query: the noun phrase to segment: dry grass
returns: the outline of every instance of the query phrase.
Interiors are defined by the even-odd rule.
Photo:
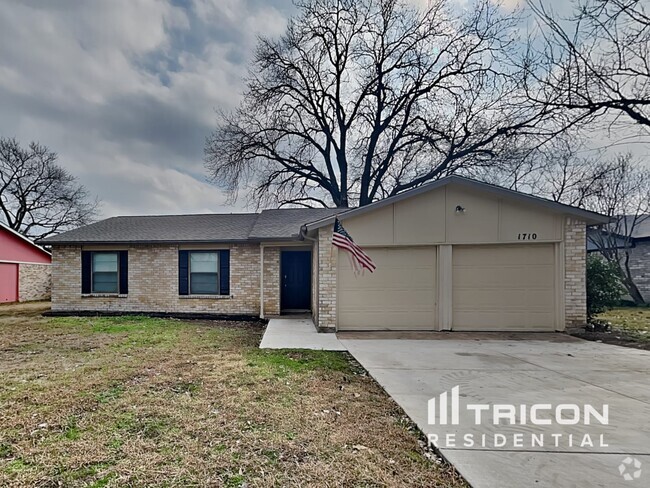
[[[0,308],[0,485],[20,486],[369,486],[466,486],[451,467],[429,460],[405,415],[346,354],[320,352],[260,351],[257,347],[262,331],[260,324],[217,322],[188,322],[137,317],[105,318],[40,318],[43,304]]]
[[[611,323],[612,327],[614,333],[620,332],[644,342],[650,342],[650,307],[618,307],[598,315],[597,318]]]

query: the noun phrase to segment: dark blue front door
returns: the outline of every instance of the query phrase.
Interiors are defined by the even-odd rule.
[[[309,310],[311,299],[311,251],[281,251],[281,310],[287,311],[294,310]]]

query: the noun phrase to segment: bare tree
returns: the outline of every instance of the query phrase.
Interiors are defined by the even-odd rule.
[[[29,237],[37,239],[74,227],[90,223],[96,215],[98,202],[91,199],[86,189],[77,183],[76,178],[56,164],[58,155],[44,146],[33,142],[26,148],[21,147],[18,141],[14,139],[0,138],[0,216],[9,227]]]
[[[518,191],[528,193],[569,205],[583,207],[600,193],[602,184],[620,164],[618,160],[614,161],[608,158],[602,150],[589,150],[576,132],[565,132],[542,144],[527,149],[521,148],[519,157],[501,161],[489,168],[481,169],[474,177]]]
[[[544,6],[541,0],[529,2],[541,28],[541,39],[532,39],[525,62],[527,91],[530,100],[554,110],[563,120],[564,126],[592,123],[604,115],[611,115],[602,119],[609,124],[632,123],[646,131],[650,131],[650,14],[646,0],[577,0],[574,4],[574,14],[567,18],[562,18]]]
[[[623,285],[632,299],[637,304],[645,304],[644,299],[635,282],[633,274],[630,268],[630,250],[633,246],[633,238],[634,232],[638,225],[650,217],[650,170],[635,163],[629,155],[618,157],[616,167],[600,182],[598,191],[586,203],[589,208],[609,216],[612,220],[610,224],[604,226],[599,230],[590,233],[590,239],[604,258],[615,265]]]
[[[290,20],[285,34],[278,40],[260,38],[240,108],[220,115],[217,129],[206,143],[206,167],[214,182],[222,185],[235,199],[240,188],[252,189],[251,197],[258,205],[268,203],[347,207],[352,204],[364,205],[463,169],[489,165],[517,146],[517,140],[545,119],[547,107],[533,109],[515,102],[519,80],[508,65],[506,53],[515,48],[513,35],[518,18],[504,13],[492,0],[478,0],[462,11],[450,0],[432,0],[426,10],[419,10],[400,0],[307,0],[297,4],[299,15]]]

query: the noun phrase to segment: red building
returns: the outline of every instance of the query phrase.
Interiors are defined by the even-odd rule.
[[[0,303],[22,301],[49,299],[51,288],[51,254],[12,229],[0,223]]]

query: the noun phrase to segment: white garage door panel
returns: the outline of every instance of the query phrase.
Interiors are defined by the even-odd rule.
[[[399,247],[401,248],[368,248],[367,252],[377,265],[377,269],[373,274],[366,272],[361,276],[354,276],[347,253],[339,252],[338,297],[338,330],[431,330],[435,328],[436,296],[435,284],[436,278],[436,247],[418,248]]]
[[[554,246],[550,244],[528,244],[526,245],[494,246],[455,246],[453,250],[453,268],[452,287],[453,312],[452,325],[453,330],[504,331],[525,330],[555,330],[555,265]]]

